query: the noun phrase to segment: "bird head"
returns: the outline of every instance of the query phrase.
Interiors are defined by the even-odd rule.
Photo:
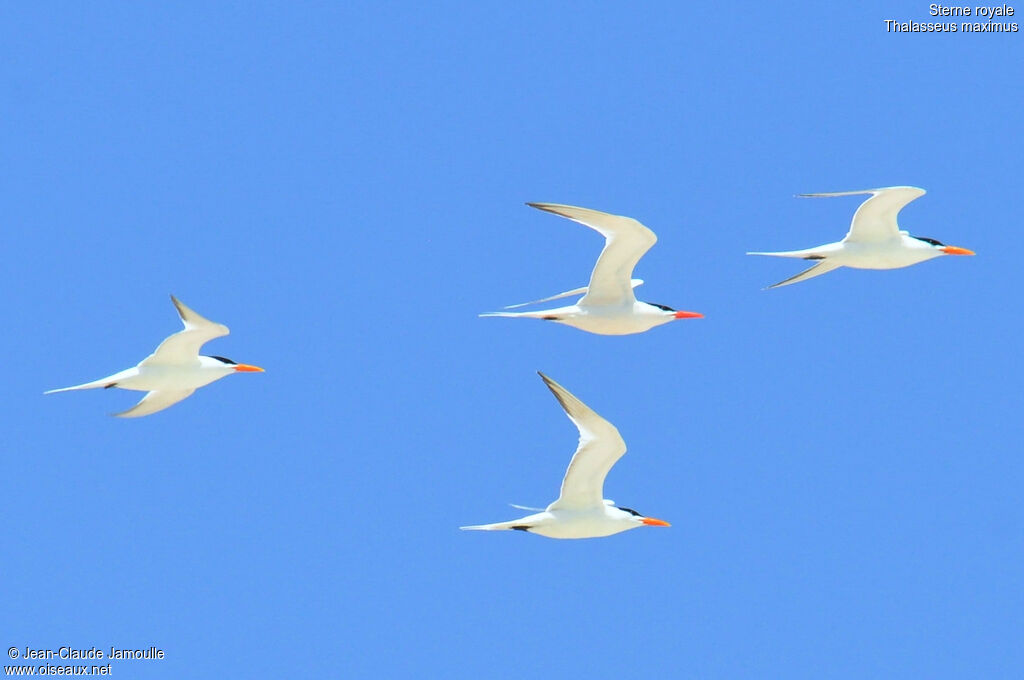
[[[668,522],[658,519],[644,516],[631,508],[617,507],[616,509],[628,514],[631,520],[638,525],[649,526],[659,526],[666,527],[671,526]]]
[[[224,368],[236,372],[264,372],[263,368],[257,366],[245,364],[241,364],[227,358],[218,356],[212,356],[208,358],[215,360]]]
[[[656,303],[646,302],[646,304],[664,311],[665,315],[673,319],[696,318],[703,318],[703,314],[695,312],[681,311],[676,310],[666,305]]]
[[[974,252],[965,248],[954,246],[949,246],[935,239],[924,237],[919,237],[913,236],[912,238],[918,241],[936,251],[936,256],[943,255],[974,255]]]

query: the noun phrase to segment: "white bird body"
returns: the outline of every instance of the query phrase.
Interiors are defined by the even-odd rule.
[[[897,238],[878,242],[858,243],[846,243],[842,241],[804,250],[751,254],[808,259],[827,258],[839,266],[861,269],[874,269],[878,270],[904,268],[945,254],[930,244],[912,237],[906,232],[900,232]]]
[[[481,316],[520,317],[543,319],[566,325],[595,334],[604,335],[626,335],[640,333],[682,317],[677,317],[675,312],[668,312],[655,306],[635,299],[630,303],[616,305],[588,306],[577,304],[551,309],[532,312],[501,312],[481,314]]]
[[[138,365],[101,379],[80,385],[52,390],[45,393],[51,393],[105,387],[117,387],[122,389],[140,391],[197,389],[235,372],[233,365],[225,364],[211,357],[197,356],[197,360],[190,365]]]
[[[579,444],[563,480],[559,497],[544,510],[515,520],[482,525],[464,526],[463,530],[521,530],[551,538],[570,539],[604,537],[642,526],[669,526],[668,522],[643,516],[633,510],[616,507],[613,502],[602,498],[604,480],[611,468],[626,451],[625,443],[614,425],[602,418],[563,387],[541,373],[542,378],[563,407],[567,415],[579,430]]]
[[[897,215],[906,204],[925,194],[925,189],[900,186],[858,191],[811,194],[802,194],[801,197],[824,197],[871,194],[870,198],[861,204],[855,214],[848,232],[842,241],[802,250],[773,252],[751,252],[747,254],[817,260],[816,264],[807,270],[768,288],[772,288],[791,284],[821,275],[840,267],[881,270],[903,268],[945,255],[974,255],[972,251],[954,246],[948,246],[933,239],[911,236],[909,232],[900,230],[897,221]]]
[[[545,302],[578,294],[583,296],[573,305],[531,312],[498,312],[481,314],[480,316],[536,318],[553,321],[592,333],[604,335],[623,335],[640,333],[677,319],[702,317],[700,313],[678,311],[663,305],[653,304],[637,300],[633,291],[642,281],[631,277],[638,260],[658,241],[655,233],[635,219],[584,208],[557,204],[528,203],[533,207],[562,216],[594,229],[605,236],[606,243],[592,272],[590,282],[587,286],[529,303],[510,305],[507,309]]]
[[[530,515],[517,520],[484,525],[460,527],[465,530],[521,530],[551,538],[565,539],[594,538],[609,536],[644,525],[643,518],[639,518],[614,506],[606,505],[600,509],[585,508],[576,510],[570,509],[546,511]],[[654,523],[649,525],[662,526]]]
[[[115,415],[122,417],[137,417],[151,414],[164,409],[188,397],[197,389],[235,372],[263,372],[261,368],[245,364],[238,364],[222,357],[198,355],[199,348],[211,339],[229,334],[228,327],[207,320],[171,296],[185,327],[182,331],[169,336],[154,352],[136,366],[95,381],[64,388],[49,390],[45,394],[77,390],[115,387],[129,390],[144,391],[148,393],[135,407]]]

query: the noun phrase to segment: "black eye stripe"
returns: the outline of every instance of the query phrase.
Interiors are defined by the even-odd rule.
[[[676,310],[666,305],[658,304],[659,303],[646,302],[646,304],[656,307],[665,311],[672,312],[676,311]]]
[[[238,362],[219,356],[211,356],[211,358],[215,359],[225,364],[232,365],[236,365]]]
[[[924,237],[919,237],[915,236],[911,237],[930,244],[936,246],[944,246],[945,244],[935,239]]]
[[[634,516],[642,516],[638,512],[632,509],[624,507],[618,507],[620,510],[628,513]]]

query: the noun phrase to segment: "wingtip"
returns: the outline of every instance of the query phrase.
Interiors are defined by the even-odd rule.
[[[920,192],[918,196],[924,195],[927,191],[923,188],[910,185],[893,185],[895,186],[880,187],[868,189],[845,191],[804,193],[796,194],[796,197],[814,198],[817,197],[840,197],[871,194],[872,195],[877,195],[884,192],[896,190],[911,190],[916,192]]]
[[[526,202],[527,205],[536,209],[554,214],[565,217],[568,217],[558,209],[562,208],[572,207],[574,206],[567,206],[563,204],[559,204],[543,202]]]
[[[573,402],[582,402],[564,387],[538,370],[538,374],[566,413],[570,413]]]
[[[178,313],[180,317],[183,321],[186,315],[186,311],[187,307],[174,295],[170,293],[170,298]]]
[[[121,412],[107,414],[111,417],[128,420],[129,419],[137,419],[141,416],[131,412],[136,408],[133,405],[133,407]],[[140,414],[143,415],[151,415],[149,414]]]
[[[840,192],[817,192],[801,193],[795,194],[795,197],[804,198],[813,198],[834,197],[870,193],[875,190],[866,190],[864,191]]]

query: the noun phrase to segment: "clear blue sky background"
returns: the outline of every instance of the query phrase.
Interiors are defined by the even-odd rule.
[[[162,647],[165,661],[114,662],[116,678],[381,677],[1003,678],[1024,674],[1021,368],[1022,34],[886,34],[884,18],[929,21],[926,1],[888,2],[719,5],[712,3],[6,3],[0,11],[4,315],[2,640],[6,646]],[[636,336],[610,339],[530,320],[478,319],[476,314],[585,284],[602,239],[585,228],[523,206],[525,201],[566,202],[638,217],[661,237],[637,269],[645,299],[707,314]],[[607,497],[674,524],[599,540],[559,542],[522,534],[467,534],[458,525],[515,518],[508,502],[542,506],[554,498],[577,436],[536,374],[546,371],[618,426],[630,448],[605,485]],[[979,252],[890,272],[842,271],[789,288],[760,290],[800,270],[802,263],[744,256],[745,251],[808,247],[843,237],[859,199],[800,200],[794,194],[897,184],[929,190],[900,215],[903,228]],[[268,369],[215,383],[173,409],[134,422],[109,418],[141,395],[116,390],[42,396],[42,390],[93,380],[136,363],[179,326],[168,292],[233,331],[205,350]]]

